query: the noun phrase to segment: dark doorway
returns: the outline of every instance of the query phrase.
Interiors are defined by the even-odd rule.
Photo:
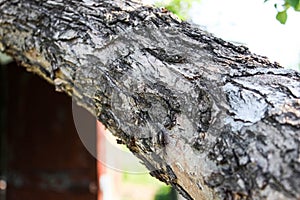
[[[71,99],[64,94],[57,93],[53,86],[40,79],[38,76],[27,73],[24,69],[14,63],[1,68],[2,77],[1,84],[1,124],[0,128],[1,142],[1,171],[0,178],[6,181],[7,187],[2,197],[6,196],[5,200],[97,200],[97,164],[96,160],[85,148],[77,135],[72,116],[72,104]],[[96,130],[95,133],[95,141],[96,143]]]

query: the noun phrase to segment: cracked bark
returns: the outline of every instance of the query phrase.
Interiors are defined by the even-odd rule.
[[[187,199],[300,199],[300,76],[298,72],[285,69],[264,57],[253,54],[245,47],[233,45],[178,19],[164,9],[155,8],[132,1],[114,1],[110,0],[98,1],[53,0],[46,1],[18,0],[8,1],[0,0],[0,50],[9,54],[29,71],[36,73],[55,86],[55,90],[65,92],[96,116],[118,139],[118,143],[123,143],[148,167],[151,175],[173,186]]]

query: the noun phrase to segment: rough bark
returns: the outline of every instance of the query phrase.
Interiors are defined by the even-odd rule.
[[[0,0],[0,49],[13,57],[30,71],[35,72],[54,85],[56,90],[65,92],[96,116],[118,139],[118,143],[124,143],[144,164],[151,171],[151,175],[173,186],[187,199],[300,199],[300,74],[294,71],[285,69],[275,63],[271,63],[267,58],[253,54],[244,46],[236,46],[213,36],[188,23],[182,22],[164,9],[149,7],[133,1],[51,0],[46,1],[20,0],[5,1]]]

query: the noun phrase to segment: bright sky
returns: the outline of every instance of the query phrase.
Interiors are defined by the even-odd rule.
[[[263,0],[202,0],[200,4],[195,4],[191,10],[191,17],[193,22],[200,25],[208,31],[221,38],[227,40],[234,42],[241,43],[249,47],[252,52],[269,57],[272,61],[276,61],[286,67],[297,69],[300,62],[300,30],[299,26],[300,20],[300,12],[294,12],[291,8],[289,13],[287,22],[285,25],[281,25],[275,18],[277,12],[273,5],[276,2],[282,2],[279,0],[271,0],[265,4]],[[156,0],[144,0],[148,3],[154,2]]]

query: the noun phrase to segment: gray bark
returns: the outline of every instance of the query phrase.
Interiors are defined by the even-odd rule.
[[[36,73],[54,85],[56,90],[65,92],[96,116],[118,138],[118,142],[126,145],[143,163],[149,170],[151,175],[173,186],[187,199],[300,199],[300,76],[298,72],[284,69],[276,63],[271,63],[267,58],[253,54],[244,46],[236,46],[213,36],[185,22],[181,22],[173,15],[163,9],[146,6],[132,0],[122,1],[104,0],[100,1],[50,0],[46,1],[20,0],[6,1],[0,0],[0,50],[9,54],[29,71]]]

